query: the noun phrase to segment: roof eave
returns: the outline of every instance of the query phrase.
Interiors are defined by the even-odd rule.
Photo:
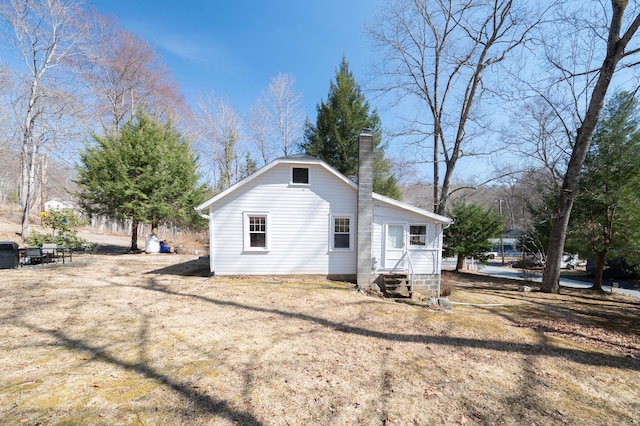
[[[432,220],[436,222],[449,225],[453,223],[453,219],[431,212],[397,200],[381,195],[377,193],[373,193],[373,199],[379,201],[383,202],[402,209],[410,211],[419,215],[427,217]]]

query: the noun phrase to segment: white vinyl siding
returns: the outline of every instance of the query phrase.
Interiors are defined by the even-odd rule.
[[[380,270],[385,268],[385,234],[388,224],[405,224],[408,242],[408,254],[414,274],[439,274],[441,263],[442,226],[435,223],[425,223],[425,217],[393,206],[379,204],[374,207],[374,220],[372,244],[372,256],[377,259],[376,268]],[[411,234],[412,226],[426,226],[423,245],[411,245],[411,237],[415,236],[414,241],[418,239],[418,233]],[[415,227],[414,231],[423,232]]]
[[[356,274],[357,222],[357,191],[351,183],[321,163],[302,160],[275,163],[262,169],[242,183],[214,197],[208,205],[210,220],[210,253],[211,271],[217,275],[281,275],[314,274],[331,275]],[[409,245],[412,234],[416,240],[424,241],[424,245],[408,246],[414,273],[419,274],[439,273],[441,263],[442,225],[432,221],[428,212],[422,213],[373,196],[372,256],[376,270],[383,268],[385,239],[385,233],[389,224],[403,225],[406,232],[405,242]],[[335,218],[349,218],[349,249],[335,248]],[[293,183],[293,167],[308,168],[309,184]],[[341,221],[338,234],[343,246],[346,244],[345,223]],[[256,220],[251,228],[250,218],[264,215],[264,227],[261,220]],[[411,234],[411,226],[425,226],[424,237],[416,227]],[[261,246],[262,237],[256,235],[264,231],[264,247]]]
[[[328,223],[332,210],[356,217],[356,199],[354,189],[321,166],[311,164],[308,171],[313,179],[313,185],[291,185],[292,171],[290,164],[280,164],[254,180],[232,192],[215,204],[211,210],[214,231],[212,235],[211,252],[214,259],[213,272],[218,275],[321,274],[356,274],[355,251],[332,251]],[[244,250],[244,212],[262,212],[268,211],[267,226],[268,250]],[[355,229],[355,219],[351,225]]]

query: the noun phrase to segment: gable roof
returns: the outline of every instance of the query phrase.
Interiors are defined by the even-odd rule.
[[[321,166],[345,184],[351,186],[356,192],[358,189],[358,185],[331,166],[325,162],[317,158],[304,155],[299,156],[279,158],[269,163],[254,173],[239,181],[233,185],[196,207],[195,210],[200,212],[208,208],[231,193],[253,181],[273,168],[281,164],[285,164],[316,165]],[[411,205],[373,192],[372,196],[373,200],[423,216],[437,222],[448,224],[454,223],[452,219]]]

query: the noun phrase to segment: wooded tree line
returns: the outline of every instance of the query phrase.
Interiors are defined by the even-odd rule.
[[[585,2],[569,1],[544,2],[420,0],[390,1],[370,32],[383,53],[377,74],[384,77],[380,90],[393,96],[412,99],[417,106],[414,115],[407,115],[405,133],[417,136],[425,161],[433,165],[433,192],[434,212],[446,213],[448,200],[454,192],[451,187],[451,178],[459,160],[466,155],[486,154],[494,148],[480,136],[490,128],[492,119],[501,112],[512,119],[502,133],[507,139],[494,156],[501,164],[505,176],[515,171],[504,168],[507,152],[518,152],[522,167],[518,170],[524,178],[551,183],[552,189],[545,197],[553,200],[542,290],[558,293],[560,268],[571,213],[579,186],[579,177],[610,86],[628,84],[634,91],[637,83],[637,55],[640,51],[636,35],[640,22],[640,5],[623,0]],[[445,170],[444,177],[439,178],[442,165]]]
[[[553,199],[543,290],[558,291],[559,266],[582,170],[609,88],[636,89],[636,55],[640,50],[635,36],[640,22],[639,5],[622,0],[531,2],[504,0],[389,0],[376,13],[377,19],[368,32],[377,50],[373,74],[377,77],[368,89],[377,90],[403,118],[403,125],[383,133],[377,110],[371,110],[345,60],[338,66],[326,100],[318,103],[316,123],[304,119],[293,75],[277,75],[245,118],[216,94],[203,95],[193,110],[187,105],[170,73],[148,43],[123,29],[113,18],[104,17],[80,0],[8,0],[0,6],[5,39],[15,54],[13,61],[2,63],[3,134],[0,149],[20,162],[19,201],[24,213],[23,233],[28,232],[28,213],[47,179],[49,165],[58,157],[73,157],[89,130],[103,138],[118,133],[140,110],[159,123],[172,123],[200,155],[204,177],[218,192],[273,158],[302,151],[321,156],[345,174],[352,173],[353,136],[363,124],[374,129],[379,150],[378,189],[398,197],[397,180],[403,170],[385,158],[386,133],[406,145],[404,165],[429,165],[432,169],[427,185],[432,193],[419,201],[441,214],[450,213],[450,201],[471,192],[455,179],[457,168],[466,157],[478,158],[496,170],[493,185],[506,195],[498,198],[518,206]],[[355,112],[361,117],[340,128],[336,123]]]
[[[156,128],[165,123],[191,143],[185,147],[199,154],[201,178],[211,184],[211,192],[221,191],[271,160],[303,151],[303,128],[313,126],[304,116],[301,103],[302,95],[295,90],[295,78],[288,74],[278,74],[261,94],[246,119],[227,101],[210,93],[199,98],[194,109],[189,108],[170,72],[147,42],[122,28],[114,18],[103,16],[82,0],[11,0],[0,5],[4,38],[15,57],[4,64],[2,76],[8,83],[2,86],[3,130],[0,146],[4,152],[3,158],[7,165],[19,163],[19,167],[6,168],[21,173],[15,193],[23,216],[22,235],[29,234],[29,212],[44,205],[51,161],[79,158],[84,162],[79,169],[81,188],[77,194],[87,198],[79,201],[88,212],[121,216],[124,209],[99,204],[87,191],[89,187],[96,191],[101,186],[88,180],[100,170],[90,170],[94,144],[107,150],[104,141],[110,141],[124,151],[127,143],[125,130],[146,123],[143,127]],[[347,124],[338,134],[327,128],[315,133],[320,138],[326,130],[333,133],[322,142],[341,153],[329,157],[313,151],[314,141],[306,145],[306,152],[320,156],[347,175],[354,175],[356,157],[352,156],[359,131],[364,127],[375,127],[377,176],[382,183],[377,189],[395,197],[399,197],[389,160],[385,158],[379,118],[366,101],[344,59],[330,90],[332,118],[348,117]],[[12,179],[9,173],[2,186],[5,201]],[[127,217],[137,223],[144,215],[133,215],[130,207]],[[131,157],[121,152],[120,160]],[[113,177],[105,176],[106,182],[113,182]],[[159,147],[164,138],[156,138]],[[71,176],[65,186],[77,177]],[[41,206],[34,205],[39,198]]]

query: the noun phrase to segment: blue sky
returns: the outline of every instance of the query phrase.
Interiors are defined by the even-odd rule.
[[[364,31],[365,22],[373,17],[380,0],[246,0],[239,1],[204,0],[94,0],[93,3],[99,12],[117,17],[126,29],[152,43],[173,73],[183,92],[192,105],[199,96],[205,96],[212,92],[225,99],[242,113],[246,112],[262,91],[279,72],[295,75],[297,91],[302,92],[306,114],[315,121],[315,105],[327,96],[329,84],[344,53],[358,82],[365,90],[369,66],[373,60],[369,41]]]
[[[387,132],[398,126],[396,111],[389,111],[368,91],[371,67],[376,59],[364,26],[372,21],[384,0],[117,0],[92,0],[92,4],[103,14],[115,16],[126,29],[150,42],[156,49],[170,69],[192,108],[200,97],[206,97],[212,92],[222,97],[242,114],[247,114],[261,92],[278,73],[289,73],[295,77],[297,91],[302,93],[305,113],[315,124],[316,105],[327,97],[329,86],[344,53],[354,75],[372,108],[377,108],[381,117],[383,130]],[[387,139],[387,154],[391,157],[408,157],[405,143]],[[456,174],[475,175],[479,170],[475,167],[462,167],[468,162],[466,158],[461,160]],[[421,171],[431,175],[431,166],[424,166]]]

